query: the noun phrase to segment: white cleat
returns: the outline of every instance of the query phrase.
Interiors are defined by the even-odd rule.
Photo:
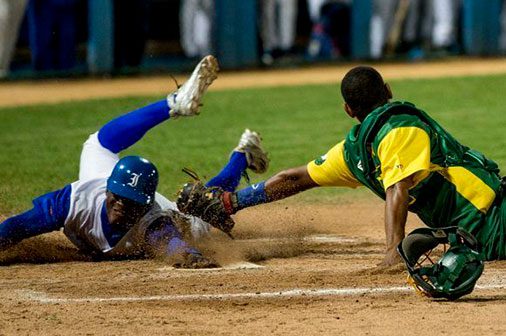
[[[186,116],[193,116],[199,114],[202,98],[210,85],[217,78],[217,74],[219,67],[217,60],[214,56],[208,55],[201,60],[195,68],[189,79],[174,92],[167,96],[167,101],[171,111],[169,113],[171,117]]]
[[[268,168],[269,164],[269,159],[266,152],[263,150],[261,141],[262,140],[258,133],[250,130],[246,128],[240,139],[238,146],[233,151],[245,153],[249,169],[256,173],[260,174],[265,172]]]

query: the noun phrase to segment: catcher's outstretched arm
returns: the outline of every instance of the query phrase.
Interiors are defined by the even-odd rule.
[[[302,166],[282,171],[270,178],[265,183],[265,191],[268,201],[270,202],[289,197],[298,193],[318,186],[311,178],[307,170],[307,165]]]
[[[267,203],[286,198],[303,191],[318,186],[310,177],[308,172],[306,166],[302,166],[282,171],[267,180],[250,186],[234,193],[224,193],[224,206],[228,214],[233,214],[242,209],[261,204]]]
[[[236,192],[228,192],[215,188],[209,188],[205,186],[199,181],[185,184],[179,194],[177,201],[178,209],[184,213],[199,217],[213,226],[229,234],[235,224],[230,216],[240,210],[249,207],[282,199],[298,193],[305,190],[318,186],[309,176],[306,166],[286,170],[279,173],[267,180],[249,186]]]

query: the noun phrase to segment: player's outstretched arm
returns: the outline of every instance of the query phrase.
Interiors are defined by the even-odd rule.
[[[301,192],[318,186],[311,178],[307,170],[307,165],[285,170],[278,173],[265,182],[265,191],[267,198],[270,202],[286,198]]]
[[[281,171],[265,181],[252,185],[248,187],[232,193],[224,193],[221,197],[226,210],[229,215],[245,208],[286,198],[314,187],[318,186],[310,177],[308,172],[306,166],[302,166]]]
[[[185,184],[179,194],[177,201],[178,208],[181,212],[198,217],[209,223],[213,226],[227,233],[232,230],[234,223],[230,216],[240,210],[249,207],[282,199],[314,187],[318,185],[310,178],[305,166],[285,170],[279,173],[267,180],[250,186],[236,192],[225,192],[211,188],[206,187],[199,181]]]

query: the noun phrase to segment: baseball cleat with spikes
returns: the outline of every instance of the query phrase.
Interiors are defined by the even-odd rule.
[[[199,110],[201,105],[201,100],[208,88],[217,77],[217,73],[219,70],[219,66],[217,60],[214,56],[208,55],[201,60],[195,68],[190,78],[175,91],[167,96],[167,101],[170,108],[169,114],[171,118],[182,116],[193,116],[199,114]]]
[[[263,173],[268,169],[269,163],[269,159],[266,152],[262,148],[261,138],[258,133],[247,129],[243,132],[238,145],[233,151],[245,153],[249,169],[254,172],[259,174]]]

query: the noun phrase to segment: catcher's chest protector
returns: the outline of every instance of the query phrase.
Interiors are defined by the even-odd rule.
[[[464,225],[470,232],[475,233],[477,223],[481,222],[483,216],[482,209],[476,206],[457,192],[457,185],[445,176],[446,168],[455,167],[463,168],[475,177],[482,184],[496,194],[500,193],[500,185],[499,170],[496,164],[478,152],[463,146],[435,121],[412,104],[404,102],[395,102],[386,104],[371,112],[361,124],[354,127],[347,136],[344,147],[345,151],[344,156],[348,167],[354,176],[363,184],[383,199],[387,198],[384,187],[380,179],[382,168],[378,157],[373,154],[377,152],[380,143],[392,129],[399,127],[414,127],[421,128],[429,135],[430,145],[430,164],[440,170],[432,172],[415,187],[409,191],[412,202],[410,206],[410,211],[415,212],[427,225],[432,226]],[[487,205],[487,209],[493,200],[493,196]]]
[[[495,163],[487,159],[481,154],[462,145],[441,126],[424,112],[416,108],[413,104],[406,102],[393,102],[384,105],[371,112],[361,124],[354,126],[347,136],[345,143],[345,159],[354,176],[367,187],[384,199],[385,193],[381,184],[378,179],[381,173],[381,167],[377,157],[372,154],[375,146],[379,144],[379,137],[383,138],[386,134],[379,134],[380,130],[387,124],[392,116],[398,116],[402,121],[403,127],[410,126],[410,123],[417,122],[412,126],[419,127],[420,121],[431,134],[431,147],[435,147],[431,155],[431,162],[442,167],[457,166],[479,166],[498,175],[499,169]],[[391,124],[392,128],[399,127]]]

